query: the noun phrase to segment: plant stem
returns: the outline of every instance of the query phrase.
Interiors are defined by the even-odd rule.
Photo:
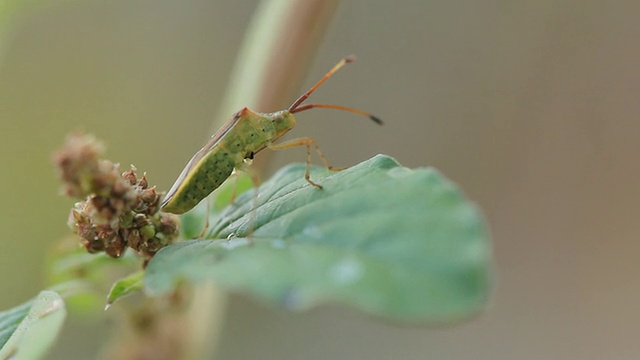
[[[310,66],[321,39],[338,4],[338,0],[265,0],[260,4],[248,29],[230,78],[226,94],[213,125],[214,129],[221,127],[229,120],[230,115],[244,107],[251,107],[259,111],[268,111],[287,107],[295,96]],[[191,309],[192,324],[196,334],[192,339],[193,344],[190,348],[194,351],[189,358],[198,358],[197,353],[203,354],[211,352],[215,342],[210,339],[217,339],[222,325],[220,319],[213,321],[214,316],[222,313],[220,309],[225,306],[225,297],[214,286],[200,286],[196,291],[195,301]],[[264,171],[271,158],[271,152],[264,152],[252,165],[259,171]]]

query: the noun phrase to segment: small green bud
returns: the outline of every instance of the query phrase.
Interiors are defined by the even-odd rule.
[[[147,241],[153,237],[155,236],[156,232],[155,228],[152,224],[148,224],[140,228],[140,233],[143,240],[143,241]]]

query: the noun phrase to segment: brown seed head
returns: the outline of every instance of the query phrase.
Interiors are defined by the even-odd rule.
[[[159,213],[159,204],[163,193],[158,193],[155,187],[150,188],[146,174],[139,178],[134,167],[120,174],[118,165],[99,158],[103,152],[103,146],[92,137],[74,134],[69,136],[63,149],[57,152],[54,157],[54,162],[59,172],[65,194],[70,196],[85,199],[75,204],[69,215],[68,222],[71,229],[82,238],[81,244],[91,253],[104,251],[108,256],[119,257],[130,247],[136,251],[147,261],[151,257],[161,248],[173,242],[178,236],[178,219],[175,215]]]

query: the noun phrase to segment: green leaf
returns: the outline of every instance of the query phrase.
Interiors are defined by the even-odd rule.
[[[115,282],[112,287],[109,293],[107,300],[107,305],[105,309],[118,300],[142,289],[142,279],[144,272],[142,271],[138,271],[126,277]]]
[[[73,250],[61,251],[52,255],[49,260],[47,275],[50,277],[49,282],[53,284],[81,278],[89,279],[96,282],[105,277],[106,269],[123,268],[127,269],[139,267],[140,260],[133,251],[126,252],[121,258],[115,259],[110,257],[103,253],[97,254],[88,253],[84,248],[78,246],[75,242]]]
[[[161,250],[149,263],[145,280],[146,293],[154,295],[170,292],[182,281],[194,282],[209,280],[229,289],[250,294],[264,300],[294,309],[304,309],[326,302],[345,303],[369,314],[406,322],[452,322],[468,317],[481,311],[488,300],[491,280],[491,253],[487,231],[477,207],[466,200],[455,186],[432,168],[407,169],[388,156],[378,156],[341,172],[332,172],[322,168],[312,167],[311,178],[325,188],[317,189],[304,180],[305,165],[291,165],[279,171],[272,179],[261,186],[257,197],[250,190],[221,213],[213,215],[208,237],[225,240],[196,240],[181,242]],[[251,238],[243,238],[253,229]]]
[[[0,313],[0,359],[37,359],[42,358],[55,339],[61,327],[66,316],[66,312],[63,300],[57,293],[50,291],[42,291],[35,299],[12,309]]]

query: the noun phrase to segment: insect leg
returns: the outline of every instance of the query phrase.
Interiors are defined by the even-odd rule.
[[[256,218],[255,211],[258,205],[258,195],[260,179],[257,173],[250,165],[250,163],[245,162],[239,166],[238,170],[244,172],[249,175],[252,181],[254,188],[254,193],[252,197],[252,203],[249,222],[249,227],[246,238],[247,238],[251,246],[253,242],[251,235],[255,229]],[[235,186],[234,191],[235,193]],[[237,186],[237,180],[236,183]]]
[[[232,176],[233,178],[233,185],[231,195],[229,201],[230,205],[235,203],[235,201],[237,194],[237,189],[239,180],[239,176],[236,171],[235,169],[229,177],[229,180]]]
[[[210,210],[211,204],[210,197],[207,196],[205,200],[206,202],[205,224],[202,230],[198,236],[196,237],[199,239],[203,239],[205,235],[205,234],[208,229],[210,225],[209,216],[210,218]]]
[[[317,144],[313,139],[307,137],[295,139],[278,144],[271,144],[267,146],[273,150],[280,150],[300,146],[306,146],[307,150],[307,159],[305,175],[305,180],[317,188],[322,189],[323,187],[310,179],[311,151],[311,145],[314,145],[316,151],[323,162],[328,169],[334,171],[338,171],[344,168],[337,168],[330,165],[327,159]]]

